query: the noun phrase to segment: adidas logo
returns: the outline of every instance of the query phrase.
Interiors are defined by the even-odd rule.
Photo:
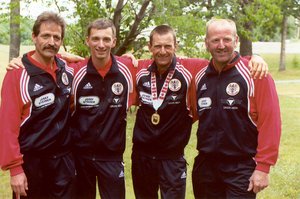
[[[200,90],[207,90],[207,88],[206,84],[203,84]]]
[[[44,87],[38,84],[35,84],[34,87],[33,91],[35,92],[43,88]]]
[[[84,89],[92,89],[93,88],[91,84],[90,83],[90,82],[86,84],[83,88]]]
[[[149,82],[145,82],[144,81],[143,86],[146,87],[150,88],[150,82],[148,81]]]
[[[124,176],[124,172],[122,170],[119,175],[119,178],[123,178]]]
[[[185,171],[184,171],[181,176],[181,179],[185,179],[187,176]]]

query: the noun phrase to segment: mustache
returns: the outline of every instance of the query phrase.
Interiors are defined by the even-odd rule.
[[[42,49],[44,50],[48,49],[56,51],[58,50],[58,48],[54,46],[49,45],[47,46],[46,46]]]

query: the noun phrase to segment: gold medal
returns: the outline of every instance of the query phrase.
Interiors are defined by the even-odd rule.
[[[151,121],[153,125],[158,125],[160,121],[160,116],[156,111],[151,117]]]

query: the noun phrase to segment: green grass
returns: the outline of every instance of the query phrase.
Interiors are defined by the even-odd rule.
[[[282,133],[279,158],[275,167],[271,169],[270,178],[270,186],[262,192],[258,194],[258,199],[300,199],[300,171],[299,167],[300,163],[300,95],[300,83],[282,83],[276,85],[278,92],[280,101],[282,118]],[[287,55],[287,71],[278,73],[279,55],[268,54],[261,55],[265,58],[269,65],[271,73],[275,80],[294,79],[300,79],[300,55]],[[125,163],[126,189],[126,198],[132,199],[134,197],[131,178],[131,162],[130,158],[131,152],[131,147],[132,133],[135,117],[134,113],[128,115],[127,137],[126,150],[124,156]],[[189,199],[193,198],[191,179],[191,172],[193,164],[193,159],[196,155],[196,139],[195,132],[197,123],[193,127],[192,135],[189,143],[186,148],[185,153],[188,164],[188,170],[187,185],[186,198]],[[9,182],[9,173],[0,171],[0,198],[2,199],[11,198],[11,192]],[[7,56],[8,48],[0,45],[0,77],[1,83],[4,74],[8,59]],[[25,51],[31,47],[24,48]],[[296,60],[298,59],[298,65]]]

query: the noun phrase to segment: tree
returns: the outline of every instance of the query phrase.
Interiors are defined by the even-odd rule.
[[[10,5],[10,41],[9,60],[10,60],[15,57],[17,57],[19,56],[20,46],[20,0],[11,0]]]
[[[263,34],[271,36],[275,34],[274,28],[275,30],[281,18],[277,16],[280,14],[280,8],[278,5],[279,0],[270,0],[266,1],[256,0],[229,0],[225,1],[217,0],[205,0],[200,3],[200,6],[204,12],[198,12],[198,16],[203,19],[207,21],[212,17],[220,17],[229,18],[235,21],[237,26],[238,32],[240,39],[240,53],[243,55],[252,55],[252,41],[255,41],[257,37]],[[254,30],[259,29],[259,32]]]
[[[287,33],[288,25],[287,21],[289,16],[293,16],[295,18],[300,19],[300,0],[287,0],[281,3],[281,10],[283,17],[282,16],[281,31],[281,49],[280,56],[279,71],[283,71],[286,70],[285,50]]]
[[[151,17],[153,14],[155,7],[152,2],[152,0],[141,0],[137,1],[131,0],[123,1],[125,0],[118,0],[114,6],[114,1],[106,1],[102,3],[98,0],[73,0],[75,7],[75,11],[72,18],[78,18],[78,22],[69,26],[68,31],[68,36],[66,39],[66,43],[72,47],[71,51],[77,54],[84,56],[88,55],[88,49],[85,44],[86,26],[92,21],[98,18],[108,18],[114,21],[117,32],[117,45],[114,50],[114,54],[121,55],[125,53],[128,49],[132,49],[139,54],[144,53],[143,48],[146,44],[146,40],[142,37],[137,38],[145,28],[151,25]]]

